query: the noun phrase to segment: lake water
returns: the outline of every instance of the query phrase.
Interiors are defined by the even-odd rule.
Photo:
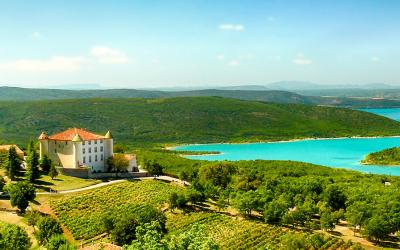
[[[400,167],[368,166],[361,165],[360,162],[367,154],[385,149],[391,147],[400,146],[400,138],[394,137],[388,138],[354,138],[336,139],[306,140],[290,142],[257,143],[245,144],[219,144],[189,145],[176,147],[177,150],[204,151],[217,151],[222,153],[218,155],[187,156],[192,159],[215,160],[253,160],[257,159],[274,160],[289,160],[307,162],[330,167],[351,169],[363,172],[379,174],[384,174],[400,176]],[[366,111],[389,117],[393,119],[400,120],[400,109],[363,109]]]

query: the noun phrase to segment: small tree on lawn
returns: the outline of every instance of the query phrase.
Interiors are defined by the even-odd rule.
[[[58,176],[58,172],[54,164],[51,164],[50,169],[48,175],[50,176],[52,180],[56,177]]]
[[[39,168],[39,156],[35,148],[33,141],[30,141],[29,145],[28,146],[28,151],[26,161],[27,167],[26,165],[26,170],[25,175],[28,181],[32,182],[39,178],[40,177]]]
[[[4,164],[5,166],[6,174],[11,180],[15,180],[15,177],[18,171],[20,170],[21,166],[21,160],[17,154],[15,147],[10,147],[10,148],[7,155],[6,160]]]
[[[110,167],[111,171],[118,172],[122,172],[126,171],[129,166],[129,162],[123,154],[114,154],[114,156],[109,158],[108,161],[109,169]]]
[[[35,191],[35,189],[32,184],[29,183],[25,181],[21,181],[23,182],[18,182],[15,184],[10,184],[7,188],[8,191],[10,195],[10,201],[12,206],[14,207],[17,206],[21,213],[24,213],[29,204],[29,200],[30,201],[34,200],[36,196]]]
[[[44,173],[48,173],[52,165],[53,164],[51,159],[46,155],[45,154],[40,162],[40,166],[42,170]]]

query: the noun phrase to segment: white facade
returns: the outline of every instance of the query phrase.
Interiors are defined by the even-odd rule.
[[[113,156],[113,141],[110,131],[104,136],[96,135],[81,129],[70,129],[68,130],[50,137],[44,133],[39,137],[40,143],[40,155],[41,159],[45,154],[56,164],[65,168],[72,168],[89,167],[92,171],[101,172],[105,172],[108,170],[107,159]]]

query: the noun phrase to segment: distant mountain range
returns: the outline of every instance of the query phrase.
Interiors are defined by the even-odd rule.
[[[357,108],[365,108],[372,107],[376,108],[383,107],[400,107],[400,100],[393,100],[382,98],[377,99],[369,98],[333,97],[309,96],[287,91],[277,90],[233,90],[211,89],[184,91],[170,91],[148,90],[124,89],[105,89],[83,90],[42,89],[34,89],[10,87],[0,87],[0,101],[17,101],[40,100],[71,99],[102,98],[160,98],[183,97],[205,97],[214,96],[227,98],[276,103],[290,103],[316,105],[333,106]],[[400,97],[400,90],[397,91]],[[396,91],[390,91],[391,94]]]

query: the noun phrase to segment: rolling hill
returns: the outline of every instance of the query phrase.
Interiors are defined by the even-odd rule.
[[[184,97],[206,97],[215,96],[229,98],[234,98],[244,100],[268,102],[281,103],[292,103],[343,107],[358,108],[400,107],[400,100],[362,98],[340,97],[330,97],[308,96],[291,92],[279,90],[244,90],[212,89],[181,91],[169,91],[147,90],[125,89],[106,89],[84,90],[41,89],[33,89],[10,87],[0,87],[0,101],[19,101],[42,100],[72,99],[95,98],[161,98]]]
[[[160,143],[189,143],[234,142],[276,140],[313,137],[369,136],[388,135],[400,135],[400,123],[389,119],[365,112],[346,109],[293,104],[275,104],[214,97],[181,97],[179,98],[133,99],[83,99],[32,101],[17,102],[7,101],[0,102],[0,136],[3,141],[17,143],[25,145],[30,138],[35,139],[42,130],[51,133],[73,127],[80,127],[99,132],[104,134],[109,128],[113,133],[117,142],[133,145],[142,145]]]

